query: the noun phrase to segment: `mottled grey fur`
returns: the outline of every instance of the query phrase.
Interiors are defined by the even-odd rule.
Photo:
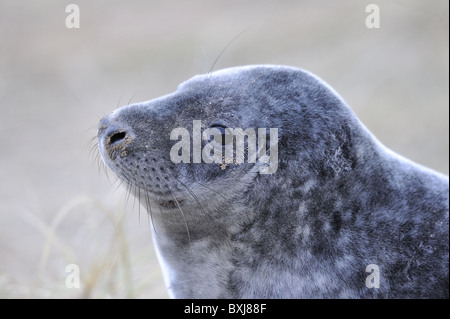
[[[174,93],[154,100],[120,108],[100,122],[98,138],[101,155],[106,165],[128,184],[130,189],[148,209],[155,227],[154,237],[169,291],[175,298],[448,298],[449,252],[449,182],[447,177],[405,159],[384,147],[363,125],[336,92],[318,78],[300,69],[280,66],[249,66],[228,69],[195,77],[180,85]],[[169,139],[171,130],[176,127],[192,128],[192,120],[201,120],[205,128],[217,121],[233,128],[279,128],[279,167],[274,175],[259,174],[260,163],[222,166],[215,164],[173,164],[168,154],[175,142]],[[366,288],[366,267],[374,263],[380,268],[380,288]]]

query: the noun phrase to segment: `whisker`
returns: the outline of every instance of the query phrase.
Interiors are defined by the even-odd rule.
[[[97,165],[98,175],[100,175],[102,167],[104,169],[106,169],[98,151],[93,150],[94,156],[93,154],[94,158],[92,159]]]
[[[135,191],[137,191],[138,195],[138,218],[140,224],[141,208],[141,204],[140,206],[141,198],[141,188],[136,185],[135,186]],[[136,196],[134,196],[133,205],[133,210],[135,205],[136,200]]]
[[[153,230],[154,231],[156,236],[159,238],[159,235],[156,229],[155,224],[153,220],[153,215],[152,213],[150,200],[148,192],[145,189],[145,197],[146,205],[148,213],[147,215],[151,217],[150,218]]]
[[[154,230],[156,236],[159,238],[159,236],[156,231],[154,224],[152,220],[153,215],[152,217],[151,205],[146,204],[147,210],[147,215],[146,213],[147,218],[148,230],[151,231],[151,229],[150,224],[151,224]]]
[[[116,188],[115,191],[117,191],[125,182],[128,186],[129,185],[131,184],[127,177],[122,177],[124,178],[116,178],[116,180],[111,184],[113,185],[119,181],[119,183]]]
[[[127,105],[130,105],[132,100],[136,94],[137,93],[137,89],[132,95],[130,99],[129,100]]]
[[[117,110],[120,106],[122,97],[123,97],[123,93],[122,93],[119,98],[116,108]]]
[[[222,56],[229,46],[237,39],[246,32],[250,28],[247,28],[242,31],[230,41],[226,44],[226,45],[221,51],[217,57],[212,64],[208,72],[208,76],[209,75],[213,72],[215,66],[218,61]]]
[[[126,207],[128,204],[131,191],[131,186],[128,182],[125,186],[126,192],[127,193],[124,199],[124,203]]]
[[[203,187],[220,196],[224,199],[228,201],[230,200],[228,198],[224,196],[220,193],[214,190],[209,187],[208,187],[204,184],[197,181],[193,181],[193,183],[198,184]],[[180,172],[178,172],[176,173],[186,178],[186,175],[184,175]],[[179,179],[175,178],[178,182],[182,183]],[[183,186],[185,186],[184,184]]]
[[[97,136],[95,136],[91,138],[89,142],[89,151],[91,159],[92,162],[97,163],[98,171],[98,175],[100,175],[100,173],[102,165],[104,165],[103,161],[101,160],[100,153],[98,147],[98,145]],[[103,166],[104,169],[107,169],[105,168],[107,167]]]
[[[186,189],[191,195],[197,203],[200,209],[203,213],[203,215],[208,215],[205,211],[199,199],[195,193],[185,184],[178,179],[179,178],[174,177],[174,179]]]
[[[136,196],[136,192],[138,197],[140,196],[140,193],[139,188],[136,184],[132,183],[128,183],[128,190],[127,199],[126,197],[127,203],[128,203],[130,196],[134,188],[135,196],[133,196],[133,201],[132,209],[133,213],[135,210]],[[139,216],[139,211],[138,214]],[[140,222],[140,219],[139,220]]]
[[[192,250],[191,239],[189,230],[185,216],[185,215],[178,201],[175,197],[171,191],[171,194],[183,218],[185,225],[188,238],[189,245],[192,255]]]
[[[158,205],[159,210],[161,217],[163,221],[165,233],[168,234],[168,227],[167,222],[165,218],[160,205]]]
[[[103,167],[103,169],[109,183],[110,182],[111,184],[111,180],[109,175],[109,171],[107,167],[106,166],[105,164]],[[112,185],[119,179],[116,175],[116,181],[113,182]]]

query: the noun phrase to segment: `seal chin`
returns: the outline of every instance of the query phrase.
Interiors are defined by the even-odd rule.
[[[186,205],[187,201],[184,195],[178,191],[154,193],[138,186],[126,180],[125,181],[122,177],[118,177],[125,182],[123,183],[128,183],[128,190],[133,196],[139,200],[142,205],[146,207],[153,206],[157,206],[161,208],[165,211],[172,210],[177,210]]]

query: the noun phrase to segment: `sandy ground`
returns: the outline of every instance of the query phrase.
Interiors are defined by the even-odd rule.
[[[220,52],[235,36],[244,31],[227,49],[216,64],[216,69],[238,65],[264,63],[293,65],[309,70],[323,78],[337,90],[371,131],[385,144],[399,153],[446,174],[449,169],[449,86],[448,0],[417,1],[213,1],[43,1],[1,0],[0,8],[0,298],[167,298],[166,293],[154,251],[146,213],[99,169],[90,150],[90,139],[95,136],[98,120],[120,105],[154,98],[173,91],[178,83],[198,73],[207,71]],[[80,7],[80,29],[66,29],[66,6],[74,2]],[[366,28],[366,5],[376,2],[380,9],[380,29]],[[80,288],[68,288],[66,266],[74,263],[80,268]]]

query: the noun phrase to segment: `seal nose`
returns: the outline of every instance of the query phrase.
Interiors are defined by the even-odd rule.
[[[99,146],[102,154],[107,154],[113,161],[119,153],[122,156],[126,155],[126,146],[130,143],[132,139],[127,129],[117,124],[112,122],[109,116],[108,116],[100,120],[99,124],[98,131]]]
[[[109,143],[112,145],[120,143],[124,140],[125,140],[126,134],[126,132],[118,131],[112,133],[109,138]]]

